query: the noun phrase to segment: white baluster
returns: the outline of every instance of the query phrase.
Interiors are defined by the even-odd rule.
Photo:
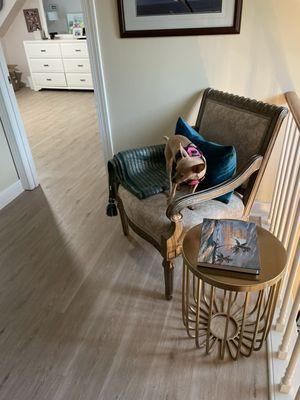
[[[297,295],[295,300],[290,314],[289,319],[283,338],[281,345],[279,346],[278,357],[278,358],[282,359],[286,359],[288,354],[288,349],[292,333],[294,328],[296,328],[296,318],[298,311],[299,313],[300,297],[300,285],[298,285]]]
[[[273,218],[272,219],[270,229],[271,232],[274,233],[277,220],[280,218],[279,213],[279,208],[283,198],[284,182],[285,182],[287,167],[288,169],[288,164],[290,159],[290,155],[292,147],[292,143],[297,130],[296,124],[295,123],[293,119],[290,130],[287,133],[288,137],[287,139],[287,143],[286,152],[282,156],[284,159],[279,185],[278,193],[277,197],[275,201]]]
[[[288,304],[292,294],[292,289],[294,285],[296,280],[299,267],[300,257],[300,243],[298,242],[297,252],[296,253],[293,262],[290,275],[289,278],[284,296],[278,320],[276,324],[276,330],[279,331],[283,331],[285,325],[287,313]]]
[[[285,393],[289,393],[291,389],[292,385],[292,381],[300,354],[300,336],[299,334],[296,343],[292,352],[290,360],[284,376],[282,379],[280,386],[280,392]],[[298,398],[298,393],[297,396]]]
[[[286,126],[284,133],[284,138],[282,147],[280,160],[275,183],[274,192],[272,197],[272,201],[269,214],[268,220],[269,224],[270,224],[273,218],[275,207],[276,200],[279,194],[279,189],[283,166],[285,158],[284,155],[285,155],[288,141],[289,133],[293,119],[293,117],[291,113],[289,113]]]
[[[296,217],[296,214],[298,201],[300,197],[300,168],[298,165],[298,173],[296,179],[296,184],[294,188],[292,196],[292,200],[289,209],[289,213],[282,237],[282,242],[286,249],[287,247],[288,249],[288,245],[290,238],[291,240],[291,231],[293,223]]]
[[[300,201],[298,197],[298,202],[295,218],[294,216],[293,222],[292,229],[289,242],[287,249],[287,262],[285,274],[283,278],[281,289],[279,297],[279,303],[283,303],[283,295],[285,299],[284,301],[285,305],[284,310],[280,314],[280,320],[285,320],[286,316],[286,311],[290,293],[285,293],[285,289],[287,285],[286,282],[290,275],[291,267],[294,259],[297,246],[299,240],[300,232],[300,226],[299,222],[300,218]],[[283,330],[284,324],[281,328],[279,323],[276,327],[276,330]]]
[[[287,219],[291,216],[290,211],[290,207],[295,186],[295,185],[300,182],[296,181],[299,170],[300,152],[299,150],[300,144],[299,130],[297,133],[298,137],[297,139],[295,156],[293,160],[291,158],[290,163],[291,169],[290,176],[286,178],[286,185],[287,189],[286,192],[286,196],[284,202],[282,215],[278,225],[278,231],[277,235],[278,239],[282,241],[285,228],[287,224]]]
[[[290,151],[288,155],[288,162],[283,184],[282,189],[280,203],[278,207],[277,215],[274,227],[274,234],[280,241],[282,237],[279,237],[279,231],[280,225],[283,221],[283,212],[284,208],[287,204],[287,200],[290,178],[291,180],[292,169],[294,165],[295,157],[298,153],[298,129],[296,128],[293,134],[293,137],[291,143],[291,147]]]

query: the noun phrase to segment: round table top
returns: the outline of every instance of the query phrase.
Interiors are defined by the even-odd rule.
[[[257,291],[273,285],[280,280],[285,270],[286,262],[287,258],[285,249],[279,240],[269,232],[261,227],[257,226],[258,245],[259,249],[261,270],[259,275],[255,276],[246,273],[244,278],[234,277],[234,272],[225,271],[222,276],[219,270],[199,267],[197,261],[199,250],[202,223],[194,227],[187,232],[183,241],[182,252],[183,258],[185,263],[193,274],[200,278],[205,282],[211,285],[222,289],[234,291]]]

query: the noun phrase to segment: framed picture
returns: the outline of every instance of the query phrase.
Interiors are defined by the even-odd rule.
[[[223,34],[236,34],[240,32],[242,8],[242,0],[117,0],[118,4],[120,31],[121,37],[125,38],[136,37],[171,36]]]
[[[39,15],[39,12],[37,8],[33,8],[35,9],[24,9],[23,11],[27,27],[28,32],[34,32],[42,29]]]
[[[84,28],[84,24],[83,13],[68,13],[67,16],[68,32],[71,34],[73,34],[73,28],[79,28],[83,29]]]

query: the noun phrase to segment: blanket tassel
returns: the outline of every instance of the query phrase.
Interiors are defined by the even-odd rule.
[[[106,215],[111,217],[116,216],[118,215],[117,206],[116,208],[115,200],[111,198],[109,198],[109,204],[107,205],[106,214]]]

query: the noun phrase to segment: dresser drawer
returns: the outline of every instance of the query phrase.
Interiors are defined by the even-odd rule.
[[[88,58],[89,56],[86,42],[81,42],[77,41],[76,43],[62,43],[61,45],[61,49],[63,58]]]
[[[61,59],[30,59],[29,61],[32,72],[64,72],[64,68],[63,63]]]
[[[68,73],[66,74],[67,82],[68,86],[76,88],[84,87],[87,88],[93,88],[93,84],[91,74],[84,74],[72,73]]]
[[[28,43],[25,45],[28,57],[31,58],[61,58],[61,56],[60,45],[56,43],[50,43],[45,41],[45,44],[41,43]]]
[[[90,64],[89,59],[65,59],[63,60],[65,71],[66,72],[72,72],[85,73],[89,73],[90,71]]]
[[[63,87],[67,86],[66,82],[65,75],[64,73],[33,73],[32,76],[34,82],[37,86],[46,87]]]

